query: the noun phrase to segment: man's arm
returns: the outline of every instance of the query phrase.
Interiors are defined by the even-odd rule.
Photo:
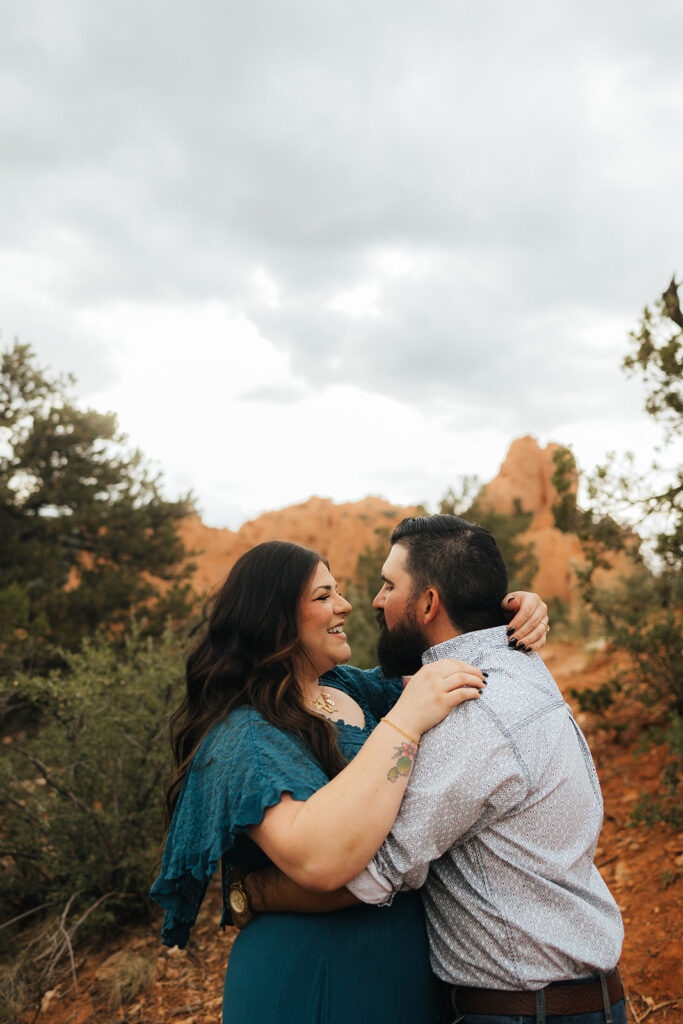
[[[344,887],[329,893],[313,892],[302,887],[287,876],[278,868],[271,866],[252,871],[245,878],[243,884],[247,894],[250,910],[254,913],[276,913],[281,912],[322,913],[347,908],[361,902]]]
[[[385,901],[390,890],[420,888],[426,879],[430,863],[440,858],[447,850],[479,825],[506,813],[523,799],[527,791],[526,775],[515,753],[497,722],[482,706],[461,709],[424,735],[407,790],[394,826],[369,868],[349,884],[350,890],[365,902],[380,902],[383,888]]]

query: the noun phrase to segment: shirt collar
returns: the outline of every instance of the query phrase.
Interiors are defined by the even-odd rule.
[[[505,625],[492,628],[469,632],[456,636],[434,646],[425,651],[422,656],[422,663],[426,664],[447,658],[456,658],[463,661],[471,662],[474,657],[495,649],[508,649],[508,638]]]

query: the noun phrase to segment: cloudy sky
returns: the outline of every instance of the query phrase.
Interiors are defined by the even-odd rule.
[[[378,493],[396,502],[434,501],[463,473],[493,477],[512,439],[525,434],[569,444],[587,469],[609,449],[647,451],[657,436],[641,413],[643,390],[618,369],[643,306],[658,297],[674,271],[683,277],[683,8],[678,0],[569,2],[350,0],[122,0],[109,4],[80,0],[8,0],[0,17],[0,326],[3,341],[30,341],[45,366],[75,373],[82,402],[118,414],[122,428],[164,474],[170,495],[192,489],[205,522],[234,527],[254,514],[320,494],[341,501]]]

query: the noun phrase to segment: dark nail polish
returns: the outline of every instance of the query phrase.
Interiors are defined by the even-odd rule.
[[[522,642],[518,640],[516,645],[516,649],[521,651],[525,651],[525,646]]]
[[[508,639],[508,646],[513,649],[516,648],[516,642],[514,639],[510,639],[509,641]]]
[[[482,674],[484,677],[488,677],[489,673],[485,670],[481,670]]]
[[[506,634],[508,637],[511,636],[514,631],[514,628],[512,627],[508,627],[506,630]]]
[[[522,644],[521,647],[525,654],[526,653],[530,653],[532,648],[525,644]]]

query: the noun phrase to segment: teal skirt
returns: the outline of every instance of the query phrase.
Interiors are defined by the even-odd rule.
[[[430,970],[421,899],[416,891],[397,895],[390,907],[359,906],[326,914],[261,914],[239,934],[232,948],[224,984],[223,1024],[398,1024],[401,1020],[429,1024],[440,1019],[439,983]]]

